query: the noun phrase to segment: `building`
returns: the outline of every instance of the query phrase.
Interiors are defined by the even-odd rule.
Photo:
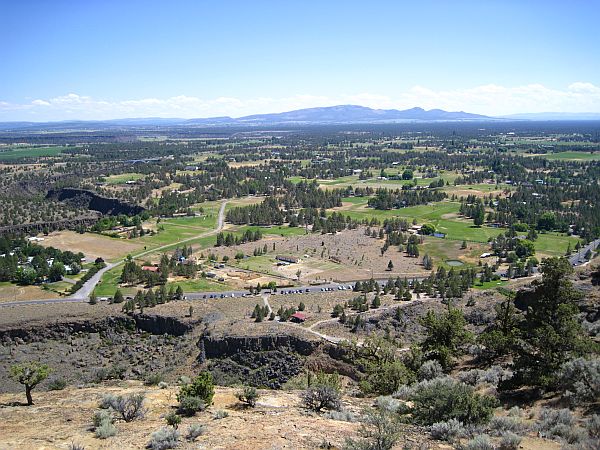
[[[153,266],[142,266],[141,269],[143,271],[153,272],[158,273],[159,271],[159,267]]]
[[[300,262],[300,259],[298,257],[292,256],[277,255],[276,258],[277,260],[286,262],[291,263],[296,263]]]
[[[301,312],[297,312],[292,315],[291,315],[290,319],[292,322],[301,323],[305,322],[307,318],[306,314],[305,314]]]

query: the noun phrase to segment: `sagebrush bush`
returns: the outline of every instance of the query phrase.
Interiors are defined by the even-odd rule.
[[[462,437],[467,436],[467,431],[464,426],[463,423],[453,418],[447,421],[435,423],[431,426],[430,431],[431,435],[433,439],[446,441],[452,443]]]
[[[472,387],[447,377],[420,382],[412,386],[408,399],[414,405],[406,411],[410,416],[412,421],[420,425],[431,425],[438,422],[444,422],[453,418],[458,420],[466,425],[487,423],[492,415],[494,409],[498,404],[498,400],[493,397],[476,393]]]
[[[496,416],[491,419],[489,424],[488,429],[492,435],[498,436],[505,432],[509,432],[518,433],[523,430],[523,426],[522,422],[518,419],[513,417],[500,416]]]
[[[308,408],[314,411],[319,412],[324,409],[335,410],[339,410],[341,407],[340,397],[339,392],[332,388],[327,386],[319,386],[315,387],[310,387],[303,392],[302,397],[303,404]]]
[[[92,423],[94,428],[100,427],[102,423],[106,422],[113,423],[114,421],[112,414],[108,411],[104,410],[100,410],[95,412],[92,417]]]
[[[578,405],[596,402],[600,396],[600,359],[596,358],[592,359],[576,358],[564,364],[561,369],[559,379],[561,388],[565,391],[564,396],[574,405]]]
[[[196,414],[196,412],[204,411],[206,409],[206,405],[200,397],[190,396],[179,397],[179,403],[178,412],[185,416],[190,417]]]
[[[185,437],[188,442],[192,442],[194,441],[200,436],[206,432],[206,428],[204,425],[196,424],[192,424],[188,429]]]
[[[116,401],[116,396],[112,394],[104,394],[101,399],[99,403],[99,408],[103,409],[107,409],[112,408]]]
[[[510,431],[505,431],[500,436],[500,441],[498,445],[498,450],[517,450],[522,440],[522,437]]]
[[[436,360],[428,360],[423,363],[419,369],[417,373],[417,377],[419,381],[429,380],[443,376],[443,369],[440,363]]]
[[[509,417],[517,417],[519,418],[523,416],[523,410],[518,406],[514,406],[509,409],[508,414]]]
[[[349,422],[355,422],[359,421],[360,417],[356,414],[346,409],[342,409],[338,411],[332,410],[334,411],[328,411],[325,415],[326,418],[333,420]]]
[[[113,436],[117,435],[117,430],[113,423],[105,421],[101,423],[98,427],[95,428],[95,436],[100,439],[106,439]]]
[[[591,437],[596,438],[600,438],[600,415],[594,414],[587,420],[586,425],[586,429],[587,429],[590,436]]]
[[[176,448],[178,446],[180,437],[179,432],[173,428],[164,427],[153,433],[152,432],[151,438],[147,446],[150,450],[163,450]]]
[[[575,419],[569,409],[563,409],[557,410],[546,408],[542,408],[539,420],[536,427],[542,436],[550,438],[560,438],[570,444],[575,444],[583,442],[587,439],[587,431],[580,428],[575,425]]]
[[[488,384],[496,387],[502,381],[510,379],[513,375],[512,372],[499,366],[492,366],[486,370],[475,369],[467,371],[461,372],[458,375],[458,379],[464,383],[474,386],[482,384]]]
[[[144,384],[148,386],[156,386],[160,383],[164,381],[164,375],[161,373],[156,372],[148,374],[147,374],[144,379]]]
[[[467,435],[467,431],[464,426],[461,422],[455,419],[451,419],[445,422],[438,422],[433,424],[430,429],[431,437],[439,441],[446,441],[451,443]]]
[[[119,413],[125,422],[130,422],[133,420],[143,417],[145,412],[143,405],[145,396],[139,393],[137,394],[133,394],[126,396],[116,396],[111,406],[115,411]]]
[[[479,435],[474,438],[466,443],[463,448],[466,450],[494,450],[494,447],[490,439],[487,435]]]
[[[213,420],[218,420],[226,418],[230,415],[229,414],[227,411],[223,410],[218,410],[214,412],[213,416]]]
[[[67,385],[67,381],[63,378],[61,378],[57,377],[50,380],[48,384],[48,389],[53,391],[65,389]]]
[[[411,387],[407,385],[403,385],[398,388],[392,395],[393,398],[403,400],[408,400],[411,395],[412,395],[413,391]]]
[[[536,428],[543,433],[550,436],[556,434],[552,431],[559,425],[570,427],[574,426],[575,420],[570,410],[565,408],[559,410],[547,408],[542,408]]]
[[[376,404],[378,408],[384,409],[388,410],[392,412],[397,412],[400,407],[400,402],[396,399],[391,396],[379,396],[376,400]]]

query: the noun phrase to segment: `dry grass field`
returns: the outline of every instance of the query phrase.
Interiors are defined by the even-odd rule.
[[[141,244],[91,233],[80,234],[73,231],[65,230],[64,231],[49,233],[40,244],[47,247],[51,246],[64,251],[69,250],[75,252],[81,252],[85,254],[87,258],[92,260],[98,257],[108,260],[123,257],[130,253],[134,253],[144,248]]]

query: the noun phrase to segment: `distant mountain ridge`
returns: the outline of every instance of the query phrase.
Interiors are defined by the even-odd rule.
[[[447,111],[439,109],[427,110],[417,107],[404,110],[388,109],[377,109],[356,105],[336,105],[338,106],[308,108],[278,113],[257,114],[234,118],[227,116],[188,119],[152,117],[146,118],[131,118],[107,120],[72,120],[52,122],[0,122],[0,130],[53,129],[68,129],[79,130],[122,127],[132,129],[139,127],[207,127],[293,125],[364,124],[391,123],[473,121],[493,121],[528,120],[539,121],[562,120],[600,120],[600,113],[525,113],[494,117],[459,111]]]
[[[337,124],[368,123],[421,122],[456,121],[499,120],[492,117],[464,112],[450,112],[439,109],[426,110],[420,107],[416,107],[404,110],[388,109],[377,109],[356,105],[340,105],[336,106],[308,108],[278,113],[258,114],[235,118],[227,116],[217,117],[188,119],[155,117],[149,118],[133,118],[106,120],[71,120],[52,122],[8,122],[0,123],[0,129],[46,128],[71,128],[82,129],[90,127],[105,127],[168,126],[247,126],[295,124],[302,125]]]

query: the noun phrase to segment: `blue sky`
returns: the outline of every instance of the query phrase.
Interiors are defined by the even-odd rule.
[[[597,30],[600,2],[503,0],[473,1],[176,1],[55,1],[0,0],[0,64],[0,120],[50,120],[154,116],[175,117],[198,117],[280,111],[302,107],[350,103],[382,108],[435,107],[489,114],[549,111],[600,112],[600,34]]]

